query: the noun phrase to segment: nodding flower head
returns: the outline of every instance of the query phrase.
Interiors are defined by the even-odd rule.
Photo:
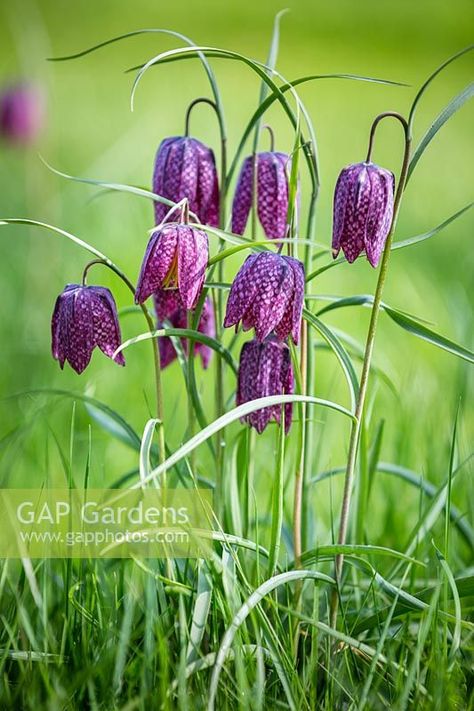
[[[187,313],[176,290],[159,290],[153,296],[158,322],[158,329],[163,328],[165,318],[173,328],[186,329],[188,325],[187,320]],[[205,299],[198,327],[198,331],[208,336],[215,337],[215,323],[214,312],[211,299],[209,297]],[[176,359],[177,354],[170,337],[158,337],[161,367],[165,368]],[[202,364],[205,370],[208,366],[212,355],[212,349],[205,344],[195,341],[193,351],[200,355]],[[182,338],[181,343],[185,353],[188,354],[188,339]]]
[[[12,86],[3,92],[0,98],[0,134],[8,141],[12,143],[25,144],[33,142],[42,128],[44,117],[44,97],[38,87],[26,83]]]
[[[59,361],[60,367],[67,361],[78,374],[82,373],[89,363],[93,351],[96,346],[111,359],[121,342],[121,336],[115,301],[111,293],[107,288],[96,286],[82,286],[78,284],[68,284],[59,296],[56,301],[52,319],[52,353],[54,358]],[[113,359],[120,365],[125,365],[124,354],[120,353]]]
[[[135,294],[136,303],[141,304],[151,295],[160,289],[177,289],[182,302],[185,309],[193,309],[197,302],[203,286],[209,255],[208,240],[206,233],[185,224],[166,223],[154,231],[150,239],[145,253]]]
[[[262,342],[272,331],[282,341],[291,334],[294,342],[298,343],[301,324],[304,290],[304,268],[302,263],[296,259],[268,251],[249,255],[236,276],[230,290],[224,323],[225,327],[236,325],[241,321],[244,331],[254,327],[257,340]]]
[[[369,162],[365,162],[348,166],[340,174],[335,188],[334,203],[333,237],[332,242],[333,254],[336,258],[341,248],[347,260],[352,263],[364,250],[372,267],[377,267],[392,222],[394,198],[394,177],[391,172]]]
[[[257,189],[256,199],[258,216],[267,238],[272,239],[284,239],[287,231],[287,218],[289,194],[288,175],[290,164],[290,160],[287,154],[276,152],[263,152],[256,155]],[[254,176],[254,157],[250,156],[245,159],[240,173],[232,206],[232,232],[239,235],[244,233],[252,205]]]
[[[236,401],[238,405],[260,398],[272,395],[292,394],[294,390],[294,380],[289,347],[272,336],[261,342],[255,340],[245,343],[241,351],[239,369]],[[270,420],[274,420],[281,425],[281,405],[274,405],[257,410],[247,415],[241,419],[256,429],[258,433],[262,433]],[[285,431],[288,435],[292,421],[292,402],[284,405]]]
[[[198,218],[201,223],[216,227],[219,223],[219,187],[214,155],[212,150],[196,139],[189,137],[172,137],[164,139],[158,149],[156,157],[153,178],[153,192],[176,203],[188,198],[189,208]],[[170,208],[162,203],[154,202],[156,224],[163,222]]]

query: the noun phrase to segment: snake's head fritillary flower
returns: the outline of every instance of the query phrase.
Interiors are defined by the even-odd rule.
[[[289,195],[288,175],[290,168],[290,160],[287,154],[272,151],[259,153],[256,157],[257,165],[257,192],[256,199],[258,216],[267,238],[272,239],[284,239],[287,231],[287,218]],[[249,156],[244,161],[239,177],[233,202],[232,213],[232,231],[236,234],[243,234],[245,230],[252,204],[254,173],[254,156]]]
[[[294,379],[289,348],[286,344],[279,341],[271,335],[262,342],[255,340],[245,343],[241,351],[239,369],[236,401],[238,405],[263,397],[273,395],[292,394],[294,390]],[[281,405],[274,405],[253,412],[241,419],[256,429],[261,434],[271,419],[281,424]],[[285,417],[285,433],[289,432],[292,420],[292,403],[284,404]]]
[[[205,272],[209,256],[208,238],[205,233],[191,226],[174,223],[165,223],[153,232],[148,244],[143,261],[135,295],[136,303],[141,304],[151,295],[161,289],[177,289],[185,309],[193,309],[196,305],[201,292],[205,277]]]
[[[365,162],[348,166],[341,172],[336,185],[334,199],[334,212],[332,245],[334,257],[337,257],[341,248],[347,260],[351,263],[365,250],[368,260],[374,268],[378,265],[393,218],[394,190],[394,177],[392,173],[372,163]]]
[[[241,321],[244,331],[254,327],[257,340],[262,341],[273,331],[280,340],[284,340],[291,334],[294,342],[298,343],[300,331],[304,293],[304,268],[300,260],[266,251],[251,255],[246,260],[236,276],[230,290],[224,323],[225,328],[236,325]]]
[[[44,117],[44,97],[37,86],[25,83],[12,86],[4,91],[0,98],[0,133],[8,142],[20,144],[27,144],[34,141],[42,128]]]
[[[153,296],[158,322],[158,329],[163,328],[165,319],[169,321],[170,325],[175,328],[186,329],[188,325],[187,320],[187,313],[176,290],[158,290]],[[204,302],[198,327],[198,331],[208,336],[215,337],[215,323],[214,312],[211,299],[207,297]],[[171,339],[167,336],[158,338],[161,367],[165,368],[176,359],[177,355]],[[212,349],[204,343],[195,342],[193,350],[200,355],[203,367],[207,370],[212,354]],[[185,353],[188,353],[188,339],[180,339]]]
[[[216,227],[219,223],[219,187],[214,154],[212,150],[196,139],[189,137],[171,137],[163,140],[158,149],[156,157],[153,178],[153,192],[177,203],[187,198],[189,202],[189,208],[199,219],[201,223]],[[155,218],[156,224],[161,224],[169,210],[168,206],[155,201]]]
[[[105,287],[68,284],[56,300],[52,320],[52,353],[62,369],[66,360],[78,374],[83,372],[89,363],[93,351],[96,346],[111,359],[121,342],[121,336],[115,301],[110,291]],[[125,365],[124,354],[120,353],[113,358],[119,365]]]

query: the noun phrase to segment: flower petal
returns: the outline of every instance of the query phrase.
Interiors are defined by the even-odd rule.
[[[240,173],[235,191],[232,209],[232,232],[240,235],[244,233],[252,204],[253,182],[254,163],[252,155],[244,160]]]
[[[165,225],[154,231],[149,241],[142,264],[135,295],[135,302],[141,304],[153,293],[162,287],[163,283],[171,268],[178,244],[177,225]]]
[[[94,339],[96,344],[104,354],[113,359],[114,353],[121,344],[121,335],[116,306],[114,299],[109,289],[102,287],[93,287],[89,287],[91,298],[91,305],[93,321]],[[114,359],[117,364],[124,366],[125,362],[123,353],[119,353]]]
[[[270,239],[281,239],[286,236],[288,203],[288,179],[286,169],[289,158],[286,154],[269,152],[258,154],[257,189],[257,205],[258,215],[266,236]]]
[[[198,301],[204,282],[206,269],[209,258],[209,251],[207,234],[195,228],[180,225],[177,226],[178,236],[178,285],[181,298],[186,309],[193,309]]]

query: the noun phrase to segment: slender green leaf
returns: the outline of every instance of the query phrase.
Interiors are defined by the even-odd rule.
[[[174,337],[185,338],[205,344],[215,351],[225,360],[235,373],[237,373],[238,367],[229,351],[218,341],[214,338],[200,332],[191,329],[169,328],[164,328],[154,331],[141,334],[122,343],[116,351],[114,357],[119,353],[130,346],[140,342],[155,338],[164,337]]]
[[[318,581],[334,584],[334,580],[328,576],[314,571],[304,570],[298,570],[280,574],[267,580],[261,585],[250,595],[234,617],[231,624],[226,631],[222,640],[215,662],[209,688],[208,711],[212,711],[215,707],[215,703],[220,674],[227,657],[236,633],[240,627],[254,608],[259,605],[263,598],[281,585],[298,580],[311,579]]]
[[[427,79],[422,85],[416,95],[411,107],[408,119],[410,134],[412,130],[416,109],[419,102],[425,92],[431,83],[442,70],[448,66],[454,61],[470,51],[474,49],[474,44],[471,44],[450,57],[437,68]]]
[[[304,309],[303,314],[304,318],[321,334],[335,354],[343,370],[349,389],[351,401],[351,410],[354,411],[359,389],[359,385],[356,373],[351,360],[345,348],[335,334],[319,319],[306,309]]]
[[[437,133],[442,127],[474,94],[474,81],[455,97],[448,104],[437,117],[423,137],[413,153],[409,164],[407,176],[407,182],[408,182],[419,160],[429,144],[433,139]]]
[[[474,206],[474,202],[472,202],[452,215],[440,224],[427,232],[401,241],[394,242],[392,245],[392,250],[400,249],[426,240],[432,237],[442,230]]]
[[[199,656],[201,645],[204,635],[209,614],[212,596],[212,583],[207,568],[207,564],[203,561],[199,561],[197,588],[193,612],[191,626],[186,658],[186,666],[196,660]]]
[[[150,460],[150,455],[153,437],[156,427],[161,422],[157,419],[153,418],[148,421],[145,426],[141,443],[139,461],[139,472],[140,480],[144,485],[149,476],[151,467]]]
[[[276,395],[256,399],[241,405],[226,413],[217,419],[183,445],[176,451],[161,465],[154,470],[150,475],[150,479],[161,476],[162,471],[168,469],[183,458],[201,444],[219,431],[232,423],[248,414],[264,407],[276,405],[280,405],[292,402],[304,402],[316,404],[333,410],[347,416],[352,420],[354,419],[353,414],[343,407],[333,402],[309,396],[297,395]]]

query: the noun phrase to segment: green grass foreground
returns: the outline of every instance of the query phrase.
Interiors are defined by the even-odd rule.
[[[408,116],[415,93],[432,70],[470,43],[470,2],[331,3],[293,0],[281,22],[277,68],[287,79],[333,73],[385,80],[382,84],[339,77],[302,82],[297,88],[312,120],[318,144],[320,190],[309,252],[305,240],[311,186],[303,150],[298,152],[301,175],[301,258],[308,257],[305,315],[310,345],[308,393],[317,401],[295,404],[294,424],[287,440],[273,422],[260,437],[235,418],[235,370],[244,336],[224,331],[208,342],[216,351],[209,371],[189,364],[184,355],[162,373],[169,485],[212,488],[217,510],[212,557],[206,560],[0,560],[0,708],[30,711],[319,710],[461,711],[474,709],[474,458],[472,274],[472,84],[473,51],[455,61],[430,85],[417,109],[414,133],[415,159],[400,213],[381,311],[360,440],[347,544],[337,545],[344,475],[377,273],[362,258],[352,265],[330,256],[333,187],[342,166],[364,159],[371,122],[381,112],[394,109]],[[83,243],[111,258],[135,282],[153,221],[148,192],[156,147],[165,136],[182,134],[186,108],[197,95],[210,96],[209,81],[198,58],[152,67],[140,81],[130,113],[130,92],[137,72],[125,73],[159,54],[184,45],[179,37],[149,34],[124,40],[69,62],[46,62],[44,58],[70,55],[136,28],[157,27],[180,31],[202,47],[220,47],[263,62],[268,55],[276,4],[176,0],[167,6],[145,0],[66,4],[53,0],[25,0],[0,9],[1,76],[32,76],[48,88],[48,125],[38,144],[29,151],[0,146],[0,277],[2,288],[0,395],[0,487],[130,487],[159,463],[151,348],[141,314],[114,273],[96,264],[88,280],[112,289],[119,309],[127,366],[121,370],[97,352],[81,378],[67,367],[62,373],[50,355],[50,319],[54,301],[66,282],[79,281],[87,258]],[[209,53],[227,116],[229,171],[244,130],[264,95],[255,65]],[[249,250],[226,232],[209,235],[212,268],[209,285],[225,304],[228,286]],[[374,160],[399,174],[403,146],[399,126],[384,123],[377,133]],[[295,106],[289,90],[264,115],[275,131],[278,149],[291,153],[298,145],[282,99]],[[194,109],[191,133],[219,152],[218,126],[208,106]],[[295,561],[293,508],[295,471],[303,460],[302,559]],[[338,601],[337,626],[331,626],[330,610],[335,591]],[[342,580],[336,582],[333,564],[344,553]],[[197,448],[181,450],[194,433],[200,438]],[[220,414],[226,421],[218,433],[209,430]],[[221,236],[225,239],[225,259],[217,259]],[[251,152],[254,125],[241,157]],[[266,246],[262,233],[256,231],[257,248]],[[221,372],[223,392],[215,393]]]

